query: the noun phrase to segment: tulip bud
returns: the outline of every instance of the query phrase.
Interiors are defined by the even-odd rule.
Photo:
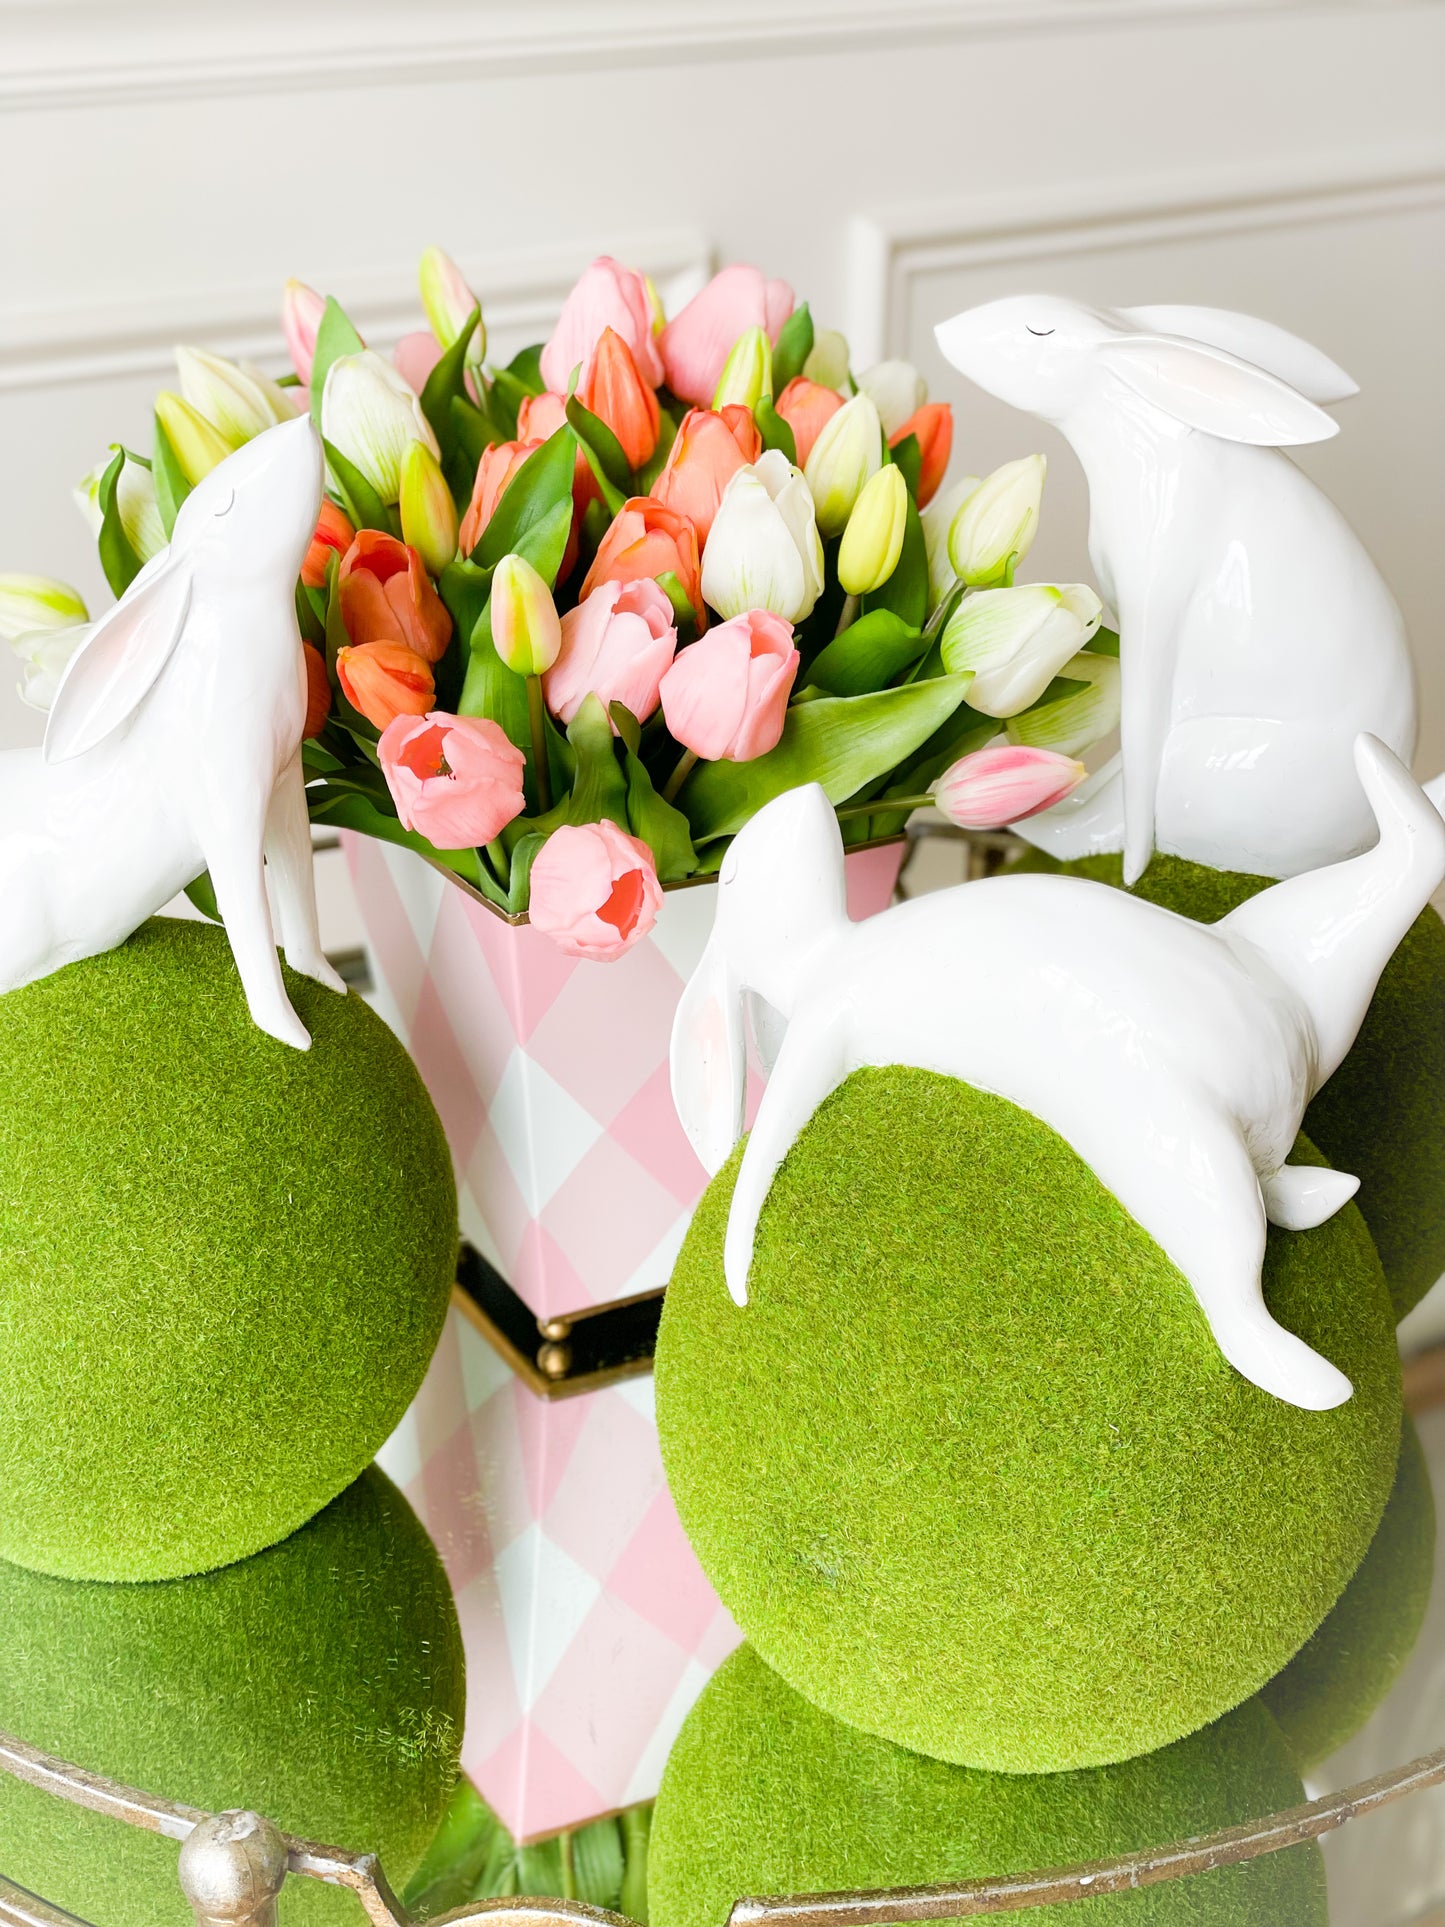
[[[876,364],[857,378],[858,389],[874,401],[889,441],[927,399],[926,382],[912,364],[902,360],[887,360]]]
[[[1107,737],[1119,724],[1121,708],[1121,676],[1118,658],[1084,652],[1070,658],[1059,672],[1065,679],[1087,685],[1043,706],[1027,710],[1009,720],[1006,733],[1011,743],[1049,749],[1067,756],[1078,756]]]
[[[814,342],[801,371],[805,377],[825,387],[841,390],[847,386],[849,371],[849,348],[846,338],[836,330],[815,331]]]
[[[882,467],[882,428],[877,409],[871,398],[860,394],[845,404],[822,428],[809,454],[804,473],[814,501],[818,528],[824,538],[841,534],[867,481]]]
[[[728,482],[709,534],[703,558],[702,595],[709,606],[728,619],[766,608],[790,624],[802,621],[813,609],[824,587],[824,558],[807,481],[779,450],[765,451],[755,463],[739,469]]]
[[[768,336],[761,327],[752,327],[739,337],[728,354],[712,400],[712,410],[720,412],[725,406],[740,405],[753,410],[763,395],[772,395],[772,353]]]
[[[216,429],[231,449],[237,447],[296,412],[277,386],[236,364],[202,350],[179,345],[175,351],[182,395],[187,402]]]
[[[1102,618],[1101,600],[1087,585],[1031,585],[982,591],[963,598],[940,638],[943,661],[949,673],[973,672],[966,698],[971,708],[1001,718],[1014,716],[1037,700],[1066,662],[1092,638]]]
[[[869,479],[858,498],[844,532],[837,560],[838,578],[849,595],[865,595],[878,588],[892,576],[901,555],[908,511],[908,490],[901,469],[890,462]]]
[[[993,472],[974,490],[957,514],[949,532],[948,553],[955,575],[972,587],[991,587],[1005,582],[1015,565],[1026,556],[1036,534],[1047,463],[1045,455],[1039,454],[1004,464]]]
[[[522,676],[541,676],[551,669],[561,650],[560,620],[546,582],[524,556],[514,553],[503,556],[493,575],[490,604],[492,637],[499,656],[509,669]]]
[[[194,487],[232,451],[231,445],[212,424],[181,396],[169,391],[163,391],[156,397],[155,412],[187,481]]]
[[[1049,807],[1070,793],[1087,775],[1085,764],[1047,749],[995,744],[962,757],[946,771],[933,788],[934,802],[942,814],[959,827],[978,830],[1000,829]]]
[[[116,485],[116,500],[123,531],[135,555],[143,564],[168,544],[157,501],[152,473],[146,466],[128,459],[123,464]],[[73,491],[75,499],[92,533],[98,537],[103,523],[103,513],[100,503],[100,485],[110,463],[104,460],[86,474]]]
[[[439,576],[457,554],[458,518],[455,503],[436,458],[423,442],[411,441],[402,459],[399,498],[403,541],[417,551],[431,574]]]
[[[452,346],[472,313],[480,305],[456,264],[441,248],[433,246],[425,249],[420,262],[419,277],[422,302],[432,332],[444,349]],[[485,325],[480,315],[465,353],[465,361],[472,366],[480,366],[484,358],[486,345]]]
[[[354,708],[379,730],[384,730],[399,714],[425,714],[434,706],[434,683],[430,664],[413,650],[398,642],[378,641],[338,649],[335,659],[337,674],[343,693]]]
[[[352,462],[388,506],[399,501],[402,461],[411,442],[420,441],[438,458],[439,446],[415,393],[392,365],[374,351],[366,350],[336,359],[327,372],[322,401],[322,436]]]
[[[0,574],[0,638],[9,643],[34,632],[63,630],[89,621],[86,605],[76,590],[55,579],[23,574]]]
[[[314,358],[317,335],[326,306],[325,297],[298,279],[292,278],[284,285],[282,305],[282,328],[294,369],[302,383],[309,386]]]
[[[968,476],[959,479],[920,512],[928,559],[929,577],[929,613],[939,608],[958,580],[949,558],[948,547],[951,525],[966,500],[980,485],[980,477]]]

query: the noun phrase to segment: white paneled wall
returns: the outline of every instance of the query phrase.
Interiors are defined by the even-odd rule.
[[[1422,769],[1445,767],[1445,687],[1436,583],[1445,476],[1445,397],[1439,347],[1445,298],[1445,132],[1439,114],[1445,11],[1439,3],[1301,5],[1275,0],[639,0],[626,4],[226,0],[0,1],[0,567],[59,573],[103,601],[98,569],[68,491],[112,439],[147,446],[149,405],[177,338],[281,364],[276,297],[292,272],[341,296],[380,345],[414,322],[413,262],[426,241],[444,242],[482,290],[499,349],[542,335],[571,275],[604,247],[668,279],[741,255],[791,279],[823,320],[849,331],[861,362],[885,350],[910,354],[958,407],[957,459],[974,471],[1039,444],[1054,458],[1045,527],[1030,572],[1084,573],[1082,484],[1063,444],[963,387],[937,360],[931,323],[972,299],[1033,285],[1116,302],[1199,300],[1253,308],[1315,337],[1363,382],[1340,439],[1304,457],[1359,525],[1407,606],[1427,697]],[[0,664],[0,744],[38,737]]]

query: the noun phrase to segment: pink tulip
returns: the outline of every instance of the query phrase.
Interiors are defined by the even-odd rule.
[[[422,393],[429,377],[442,355],[442,347],[430,331],[417,331],[403,336],[397,343],[392,354],[393,365],[419,397]]]
[[[664,468],[651,489],[653,499],[691,518],[702,550],[730,479],[740,468],[757,460],[762,448],[761,439],[750,410],[737,404],[717,412],[707,409],[692,409],[683,417]]]
[[[307,386],[310,382],[317,335],[326,304],[325,298],[303,282],[293,278],[284,285],[282,308],[282,329],[293,365],[301,382]]]
[[[379,759],[403,827],[425,836],[438,849],[474,848],[490,842],[526,807],[522,784],[524,757],[494,721],[433,711],[420,715],[399,714],[384,728],[378,744]]]
[[[626,583],[613,580],[602,583],[581,603],[561,618],[561,651],[542,681],[547,708],[565,724],[570,723],[587,695],[594,692],[605,706],[617,700],[642,722],[658,707],[660,680],[673,661],[677,641],[674,612],[666,594],[654,580],[642,579]]]
[[[518,405],[517,436],[521,441],[542,442],[566,424],[566,397],[560,393],[546,391],[539,395],[526,395]]]
[[[800,663],[790,624],[766,609],[755,609],[718,625],[679,654],[661,681],[660,698],[669,733],[696,756],[706,760],[750,761],[775,747],[782,733],[788,701]]]
[[[615,960],[652,928],[663,897],[650,848],[606,819],[592,824],[556,828],[536,856],[530,874],[530,921],[569,955],[600,962]]]
[[[662,363],[652,331],[652,313],[644,277],[604,255],[587,268],[567,296],[553,334],[541,352],[541,372],[548,389],[564,395],[574,368],[587,366],[604,331],[610,327],[621,337],[630,351],[642,380],[653,389],[662,381]]]
[[[967,829],[996,830],[1046,809],[1070,793],[1087,775],[1085,764],[1055,751],[1021,745],[999,744],[965,755],[945,772],[932,791],[937,808],[954,824]]]
[[[700,406],[710,406],[729,352],[739,337],[753,327],[761,327],[774,345],[795,304],[792,289],[780,280],[767,281],[758,269],[737,263],[720,271],[665,327],[658,341],[668,388],[679,397]]]

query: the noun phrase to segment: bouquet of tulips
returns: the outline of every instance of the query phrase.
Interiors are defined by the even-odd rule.
[[[573,955],[615,957],[651,928],[664,885],[717,870],[731,836],[771,797],[806,781],[822,784],[851,843],[898,833],[913,809],[930,801],[963,826],[994,828],[1054,803],[1086,775],[1080,755],[1117,725],[1119,668],[1097,597],[1084,585],[1014,584],[1037,527],[1046,467],[1041,455],[947,484],[953,420],[909,364],[892,360],[855,375],[842,336],[818,329],[786,285],[742,264],[725,268],[670,318],[647,277],[603,257],[572,288],[549,341],[492,366],[481,307],[451,259],[432,248],[420,264],[427,331],[406,336],[389,359],[367,347],[338,302],[292,281],[282,309],[295,375],[276,383],[251,365],[178,349],[179,390],[158,397],[150,455],[120,449],[81,486],[110,585],[119,594],[165,539],[187,490],[247,437],[308,406],[326,447],[328,493],[296,593],[310,688],[304,753],[312,818],[408,845],[456,872],[505,914],[525,913]],[[45,703],[86,612],[71,590],[34,578],[0,578],[0,625],[26,660],[29,699]]]

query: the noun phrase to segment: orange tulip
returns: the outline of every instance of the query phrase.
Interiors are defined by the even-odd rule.
[[[424,715],[434,707],[434,685],[430,666],[424,658],[398,642],[378,641],[338,650],[336,658],[337,673],[344,693],[351,705],[380,731],[399,715]]]
[[[610,581],[626,582],[658,578],[670,572],[677,576],[692,606],[700,632],[706,625],[706,610],[701,596],[699,551],[696,528],[688,515],[674,510],[649,496],[628,499],[606,532],[581,589],[581,601],[600,583]]]
[[[491,519],[509,481],[520,466],[542,444],[540,440],[517,440],[490,446],[484,450],[478,465],[470,503],[460,525],[458,541],[460,555],[470,555]]]
[[[655,393],[641,378],[632,354],[623,338],[609,327],[602,332],[577,390],[582,403],[612,430],[631,469],[640,468],[654,453],[658,437],[660,416]]]
[[[776,403],[776,411],[789,425],[794,435],[797,467],[804,467],[815,441],[828,420],[843,406],[843,397],[837,391],[799,375],[788,383]]]
[[[891,438],[889,446],[895,447],[910,434],[916,436],[920,448],[921,464],[917,501],[920,508],[927,505],[942,482],[950,460],[953,430],[951,407],[945,403],[926,403],[916,410]]]
[[[303,739],[311,739],[319,735],[327,720],[331,705],[332,693],[324,657],[319,649],[311,642],[303,642],[303,656],[305,665],[307,698],[303,734]]]
[[[689,517],[695,526],[700,550],[704,547],[728,482],[741,467],[756,460],[761,452],[761,438],[749,409],[735,404],[720,412],[694,408],[683,417],[665,467],[652,488],[653,499]]]
[[[338,581],[342,618],[354,646],[383,641],[400,642],[429,663],[437,661],[445,651],[452,633],[452,618],[434,588],[416,551],[387,533],[365,529],[357,534],[340,566]]]
[[[320,589],[326,586],[329,557],[334,552],[343,556],[353,542],[356,533],[350,521],[340,508],[328,499],[323,499],[315,531],[301,570],[301,582],[309,588]]]

